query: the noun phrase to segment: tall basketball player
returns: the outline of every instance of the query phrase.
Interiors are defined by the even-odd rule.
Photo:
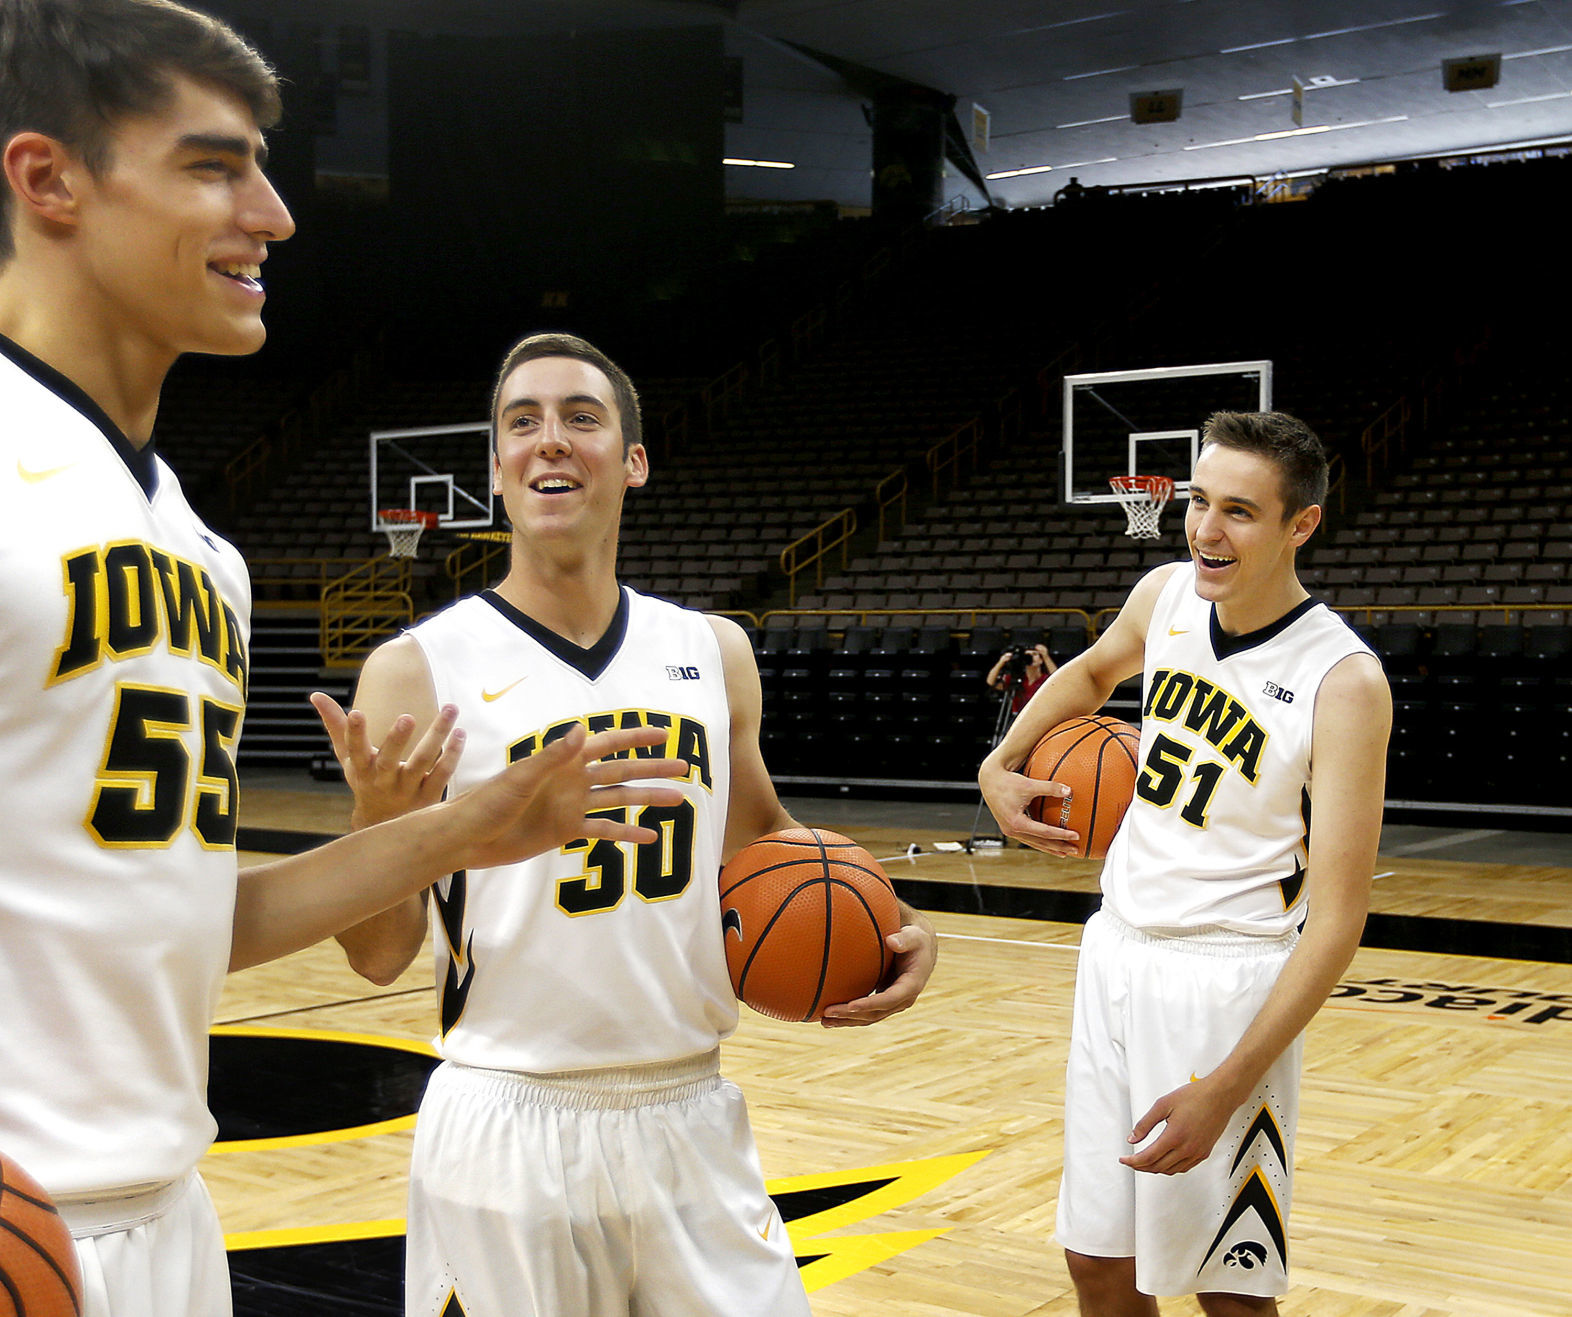
[[[749,641],[736,624],[642,595],[617,583],[618,526],[625,493],[648,478],[636,394],[625,373],[591,345],[567,335],[540,335],[521,341],[503,362],[494,397],[495,483],[512,525],[510,569],[499,587],[456,604],[376,651],[365,666],[349,721],[324,697],[318,702],[357,795],[358,822],[385,817],[451,764],[440,707],[464,706],[467,740],[454,782],[458,787],[537,753],[574,727],[657,726],[689,769],[680,804],[630,813],[661,838],[639,846],[579,840],[523,865],[457,872],[434,889],[442,1058],[421,1107],[411,1174],[406,1302],[408,1314],[504,1313],[525,1317],[625,1317],[629,1312],[706,1317],[788,1317],[809,1312],[790,1241],[765,1188],[741,1093],[718,1075],[718,1045],[738,1021],[725,963],[716,878],[722,860],[763,833],[794,825],[772,788],[758,745],[761,691]],[[936,947],[928,920],[904,905],[894,981],[869,997],[829,1009],[826,1024],[867,1024],[910,1006],[931,973]],[[340,937],[357,969],[381,984],[401,973],[423,946],[428,913],[417,898]],[[413,726],[434,724],[405,759]]]
[[[220,1229],[194,1167],[216,1131],[206,1107],[207,1031],[225,972],[295,950],[379,911],[457,867],[517,859],[584,834],[622,840],[655,834],[585,814],[601,807],[679,799],[672,787],[622,788],[631,768],[601,757],[660,737],[624,731],[586,741],[581,730],[467,797],[279,863],[236,873],[236,751],[246,686],[249,585],[240,556],[203,526],[150,442],[165,374],[181,352],[250,353],[263,344],[261,271],[269,244],[289,238],[294,223],[263,173],[263,131],[279,114],[272,70],[227,27],[164,0],[0,0],[0,470],[0,1002],[0,1141],[56,1197],[79,1243],[89,1317],[219,1317],[232,1311]],[[680,764],[640,762],[644,780],[680,771]]]
[[[1287,1285],[1287,1230],[1302,1032],[1351,961],[1364,924],[1381,821],[1390,696],[1378,659],[1337,615],[1307,595],[1295,574],[1295,553],[1319,524],[1328,481],[1322,444],[1302,422],[1278,413],[1218,413],[1207,422],[1185,522],[1191,560],[1159,567],[1137,584],[1117,619],[1097,642],[1046,681],[978,774],[987,800],[1006,833],[1051,854],[1070,854],[1074,834],[1030,820],[1023,807],[1037,796],[1062,796],[1065,788],[1015,772],[1044,731],[1070,717],[1097,712],[1120,681],[1144,670],[1143,763],[1135,798],[1112,844],[1101,876],[1102,904],[1083,934],[1066,1089],[1065,1163],[1056,1224],[1084,1313],[1110,1317],[1157,1312],[1154,1296],[1195,1294],[1209,1315],[1272,1314]]]

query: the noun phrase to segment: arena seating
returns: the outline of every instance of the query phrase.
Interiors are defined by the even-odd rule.
[[[931,234],[879,301],[770,388],[759,388],[666,453],[662,418],[695,382],[642,379],[657,458],[651,483],[628,500],[620,570],[629,583],[694,605],[751,613],[766,703],[766,756],[779,774],[869,779],[966,778],[991,736],[999,703],[982,678],[1005,644],[1044,638],[1061,661],[1080,649],[1145,569],[1184,553],[1177,506],[1156,543],[1129,541],[1116,508],[1067,507],[1059,501],[1052,389],[1030,432],[993,446],[984,470],[937,491],[915,485],[909,520],[879,545],[859,539],[853,556],[789,611],[779,611],[779,551],[898,467],[912,465],[930,445],[1072,339],[1099,313],[1133,305],[1129,318],[1097,325],[1095,357],[1078,359],[1077,369],[1268,357],[1276,362],[1276,403],[1307,418],[1351,460],[1346,510],[1335,509],[1301,558],[1306,584],[1363,630],[1387,662],[1397,704],[1389,797],[1530,804],[1558,799],[1568,757],[1568,613],[1572,608],[1572,400],[1553,362],[1531,359],[1502,331],[1481,357],[1485,326],[1434,324],[1432,293],[1346,324],[1336,305],[1308,304],[1303,314],[1258,316],[1257,293],[1233,295],[1229,271],[1265,272],[1288,251],[1305,286],[1329,278],[1337,234],[1370,226],[1384,188],[1410,185],[1388,178],[1340,184],[1324,203],[1245,208],[1229,197],[1111,199],[1096,213],[1058,208]],[[365,528],[365,430],[377,426],[451,423],[484,413],[483,379],[434,384],[386,379],[238,529],[249,555],[381,551]],[[1458,378],[1395,467],[1366,477],[1356,451],[1359,432],[1434,367]],[[789,243],[767,258],[788,283]],[[1453,352],[1466,346],[1477,366],[1452,372]],[[1181,271],[1163,254],[1181,248],[1196,254]],[[1125,689],[1115,711],[1134,716],[1136,691]],[[1165,238],[1153,251],[1131,243],[1151,231]]]

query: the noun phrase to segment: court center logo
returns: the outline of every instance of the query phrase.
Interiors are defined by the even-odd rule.
[[[438,1057],[428,1044],[387,1037],[321,1031],[246,1026],[213,1029],[210,1102],[221,1128],[210,1157],[209,1180],[224,1181],[227,1163],[238,1154],[320,1157],[326,1146],[412,1131],[421,1094]],[[806,1290],[812,1292],[879,1265],[946,1233],[945,1228],[844,1233],[932,1192],[988,1155],[986,1150],[920,1160],[775,1179],[765,1184],[791,1239]],[[402,1312],[404,1220],[393,1218],[231,1232],[227,1236],[237,1317],[274,1317],[281,1289],[304,1293],[353,1275],[357,1310]],[[459,1317],[464,1311],[454,1294],[443,1317]],[[407,1144],[399,1144],[396,1166],[407,1166]]]

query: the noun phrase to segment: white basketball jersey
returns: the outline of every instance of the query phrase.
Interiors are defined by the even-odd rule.
[[[0,771],[0,1144],[59,1198],[180,1179],[197,1163],[216,1131],[206,1107],[207,1035],[228,961],[236,890],[234,754],[244,708],[250,588],[242,558],[192,513],[172,472],[148,450],[135,452],[104,413],[74,383],[0,338]]]
[[[682,757],[692,765],[681,806],[637,809],[636,820],[660,833],[660,841],[642,846],[584,839],[518,865],[459,873],[439,883],[434,904],[437,979],[442,1015],[441,1055],[464,1065],[535,1073],[656,1063],[710,1050],[737,1025],[737,1007],[725,964],[717,882],[729,795],[729,708],[718,641],[703,615],[624,589],[616,616],[603,639],[586,651],[556,635],[490,592],[461,601],[412,629],[431,670],[438,702],[456,704],[468,738],[453,789],[472,787],[581,722],[592,732],[642,724],[668,728],[668,741],[646,755]]]
[[[1170,575],[1156,602],[1146,640],[1140,769],[1135,798],[1110,847],[1102,878],[1105,905],[1132,927],[1157,933],[1213,925],[1236,931],[1276,935],[1295,927],[1302,919],[1312,787],[1311,740],[1317,694],[1324,677],[1345,657],[1371,651],[1339,616],[1317,600],[1308,600],[1265,629],[1233,638],[1221,632],[1213,605],[1195,593],[1193,567],[1185,563]]]

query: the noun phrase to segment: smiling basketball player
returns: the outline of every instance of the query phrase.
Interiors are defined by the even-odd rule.
[[[1015,772],[1044,732],[1070,717],[1097,712],[1121,680],[1145,670],[1140,780],[1102,872],[1103,905],[1083,934],[1066,1089],[1065,1161],[1057,1225],[1084,1313],[1110,1317],[1156,1313],[1155,1296],[1194,1293],[1212,1317],[1272,1313],[1287,1284],[1287,1233],[1302,1031],[1347,968],[1363,929],[1380,827],[1391,700],[1378,660],[1341,618],[1307,595],[1295,574],[1295,553],[1319,524],[1327,487],[1326,455],[1313,432],[1282,413],[1218,413],[1209,420],[1192,480],[1186,526],[1191,558],[1147,574],[1098,642],[1049,678],[978,773],[987,800],[1005,833],[1052,854],[1072,854],[1071,833],[1029,819],[1027,802],[1065,790]]]
[[[750,645],[739,626],[619,587],[615,570],[622,499],[648,477],[636,392],[624,372],[590,344],[568,335],[539,335],[519,342],[502,365],[494,398],[495,482],[513,529],[509,572],[497,588],[458,603],[375,652],[364,668],[350,722],[324,696],[317,699],[367,822],[422,799],[454,769],[446,734],[462,705],[467,738],[454,780],[459,785],[539,750],[574,726],[659,726],[690,770],[681,804],[637,815],[661,840],[636,847],[576,842],[517,869],[459,872],[435,889],[443,1060],[423,1100],[411,1170],[406,1309],[413,1317],[507,1312],[522,1317],[625,1317],[630,1311],[716,1317],[788,1317],[809,1312],[790,1240],[765,1188],[741,1093],[718,1075],[719,1042],[737,1026],[737,1005],[726,968],[716,876],[723,859],[764,833],[795,825],[777,798],[757,745],[762,695]],[[866,1025],[911,1005],[932,971],[936,940],[927,919],[903,905],[894,980],[867,998],[828,1008],[826,1024]],[[425,905],[415,899],[340,937],[359,971],[385,984],[412,962],[427,934]],[[432,726],[405,758],[415,725]]]
[[[598,760],[656,736],[627,730],[586,742],[581,731],[463,799],[275,864],[237,872],[235,751],[244,710],[250,597],[245,564],[188,507],[172,470],[156,457],[151,439],[164,377],[180,353],[249,354],[264,342],[262,272],[269,245],[289,238],[294,221],[263,173],[263,131],[280,112],[273,71],[227,27],[165,0],[0,0],[0,469],[0,840],[0,1135],[5,1149],[55,1197],[79,1244],[87,1317],[224,1317],[232,1307],[220,1225],[194,1168],[216,1132],[206,1107],[207,1033],[225,972],[301,948],[418,890],[455,866],[520,858],[579,835],[647,838],[645,830],[583,816],[598,806],[669,799],[670,788],[617,788],[627,766]],[[659,777],[681,766],[640,761],[641,777]]]

